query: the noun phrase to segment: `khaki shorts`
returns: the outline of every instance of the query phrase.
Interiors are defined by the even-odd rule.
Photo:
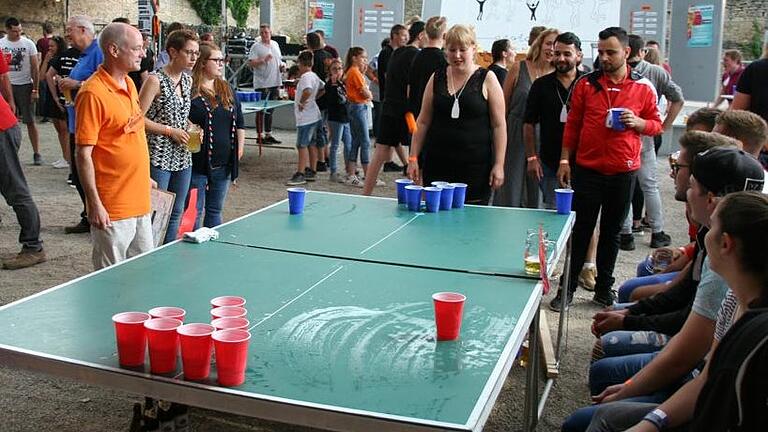
[[[92,259],[95,271],[107,267],[153,249],[154,246],[150,214],[128,218],[110,222],[112,226],[102,229],[91,227],[91,238],[93,246]]]

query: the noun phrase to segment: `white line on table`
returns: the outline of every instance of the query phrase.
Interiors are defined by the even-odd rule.
[[[253,331],[253,329],[257,327],[294,302],[306,294],[332,276],[343,268],[343,266],[339,266],[334,270],[315,283],[297,296],[273,312],[269,314],[261,320],[249,328],[249,331]]]
[[[396,233],[412,222],[422,214],[417,214],[409,220],[391,232],[387,235],[365,249],[360,253],[361,256]]]

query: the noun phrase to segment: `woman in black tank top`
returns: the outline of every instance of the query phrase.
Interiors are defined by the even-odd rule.
[[[488,205],[492,189],[500,187],[504,180],[503,166],[506,143],[506,127],[504,119],[503,91],[494,74],[488,74],[488,70],[480,68],[473,61],[476,49],[475,35],[471,29],[457,24],[446,33],[446,53],[449,65],[438,69],[433,75],[425,90],[422,108],[413,139],[408,168],[409,177],[426,185],[436,180],[466,183],[468,187],[466,199],[468,203]]]

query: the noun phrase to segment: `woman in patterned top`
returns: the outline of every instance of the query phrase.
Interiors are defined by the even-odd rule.
[[[221,224],[222,220],[221,214],[228,190],[230,181],[234,182],[238,178],[239,159],[243,156],[245,131],[241,107],[227,81],[222,78],[224,55],[216,46],[209,43],[200,43],[200,56],[193,70],[193,97],[189,117],[191,122],[198,125],[203,131],[201,150],[193,154],[192,187],[198,189],[196,229],[201,226],[214,227]]]
[[[166,48],[171,61],[156,72],[151,74],[142,86],[139,96],[141,106],[146,116],[146,128],[150,154],[150,177],[157,182],[158,188],[175,193],[176,197],[163,243],[168,243],[176,238],[191,179],[192,156],[187,146],[189,138],[187,131],[191,100],[192,78],[188,72],[194,65],[199,53],[199,48],[196,34],[188,30],[178,30],[169,34],[166,43]]]

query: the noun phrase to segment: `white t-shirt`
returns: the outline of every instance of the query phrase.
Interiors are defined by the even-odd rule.
[[[22,35],[18,41],[13,42],[9,41],[7,36],[0,39],[0,48],[5,56],[6,61],[9,67],[9,77],[12,85],[23,85],[32,83],[31,66],[31,62],[30,58],[33,54],[35,57],[38,53],[35,43]]]
[[[282,62],[281,52],[278,43],[271,39],[269,47],[258,41],[252,45],[248,56],[249,60],[256,58],[262,58],[271,53],[272,58],[267,62],[252,68],[253,72],[253,84],[255,89],[277,87],[282,86],[282,78],[280,72],[280,66]]]
[[[301,76],[296,87],[296,92],[294,108],[297,127],[311,124],[321,120],[321,112],[316,102],[316,98],[319,90],[324,88],[325,85],[318,75],[311,71],[308,71]],[[302,98],[302,95],[305,89],[309,89],[311,94],[305,103],[303,109],[299,111],[299,103]]]

